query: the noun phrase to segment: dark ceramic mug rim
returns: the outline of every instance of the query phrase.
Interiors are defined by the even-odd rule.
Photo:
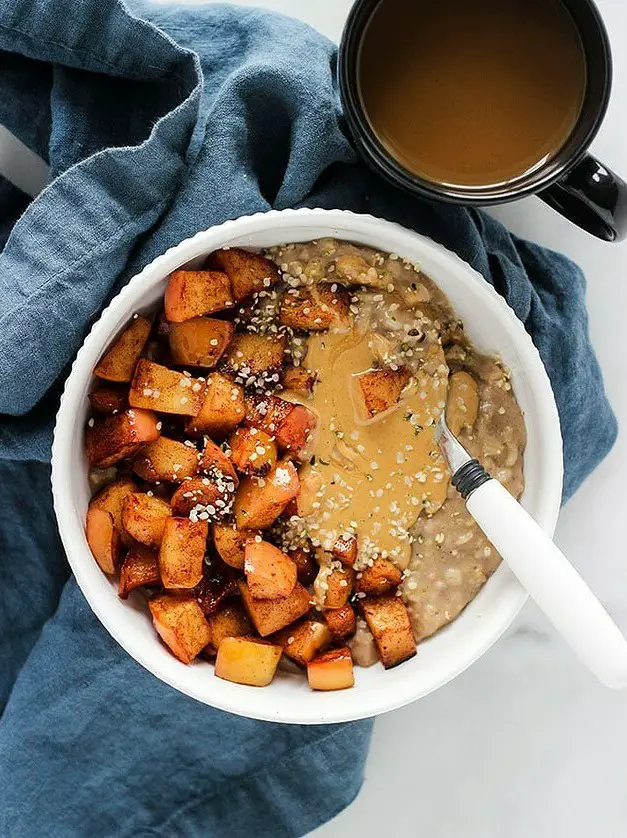
[[[606,114],[612,86],[612,59],[609,38],[599,11],[592,0],[560,0],[571,14],[581,38],[586,58],[587,72],[586,90],[580,116],[568,139],[556,154],[543,165],[531,173],[501,185],[480,187],[453,187],[424,179],[404,167],[380,142],[369,122],[359,94],[358,71],[359,49],[366,26],[377,6],[387,0],[357,0],[350,11],[341,40],[338,58],[338,80],[345,118],[351,135],[359,150],[369,162],[384,173],[391,181],[423,196],[441,201],[478,206],[503,203],[541,192],[562,179],[582,160],[596,135]],[[576,12],[580,15],[589,17],[588,26],[584,27]]]

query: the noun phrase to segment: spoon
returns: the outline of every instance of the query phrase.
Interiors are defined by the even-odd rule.
[[[531,516],[498,481],[490,477],[478,461],[466,451],[449,429],[443,411],[436,427],[436,438],[452,472],[452,483],[465,501],[468,511],[511,569],[523,586],[584,664],[607,686],[616,689],[627,687],[627,643],[619,629],[582,578],[564,555]]]

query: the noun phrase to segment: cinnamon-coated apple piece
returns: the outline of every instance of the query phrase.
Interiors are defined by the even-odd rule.
[[[336,284],[331,285],[320,284],[309,288],[288,289],[281,300],[279,318],[281,323],[292,328],[311,332],[324,331],[335,326],[344,326],[350,322],[350,295],[347,291]]]
[[[296,565],[289,556],[267,541],[260,541],[252,540],[247,542],[244,549],[245,555],[244,570],[246,574],[248,588],[252,597],[256,599],[275,599],[288,596],[293,591],[297,581],[297,569]]]
[[[231,602],[215,613],[205,618],[210,626],[211,636],[211,645],[216,649],[218,649],[222,640],[226,637],[238,637],[250,635],[252,628],[250,621],[240,602]]]
[[[282,384],[285,389],[306,396],[310,396],[313,392],[318,376],[318,372],[301,366],[297,367],[291,366],[284,370],[282,378]]]
[[[284,353],[286,342],[285,337],[264,334],[248,333],[239,333],[234,336],[220,361],[220,371],[229,376],[234,378],[246,387],[256,386],[262,383],[269,385],[278,383],[284,360]]]
[[[311,617],[306,617],[299,621],[288,626],[272,636],[272,640],[282,647],[285,655],[303,667],[332,644],[333,636],[327,625]]]
[[[390,668],[416,655],[416,644],[409,615],[406,607],[401,598],[394,596],[382,596],[380,597],[367,597],[359,601],[359,608],[364,617],[376,643],[380,658],[385,668]]]
[[[118,591],[119,598],[126,599],[131,591],[139,587],[150,587],[159,586],[161,582],[157,553],[141,544],[137,544],[130,549],[121,567]]]
[[[143,447],[133,461],[133,471],[144,480],[150,483],[158,483],[162,481],[173,482],[180,482],[196,473],[198,466],[198,452],[195,447],[187,446],[183,443],[161,435],[157,440]]]
[[[297,472],[293,464],[289,461],[279,461],[273,470],[265,478],[246,477],[242,480],[235,496],[234,509],[237,527],[241,529],[266,529],[276,520],[290,500],[298,495],[299,487],[299,481]]]
[[[310,610],[311,598],[308,590],[297,582],[294,588],[289,596],[272,600],[254,599],[251,595],[245,582],[239,581],[239,587],[244,606],[258,633],[263,637],[274,633],[295,621]]]
[[[410,381],[411,375],[409,371],[404,369],[373,369],[352,376],[352,380],[354,399],[358,418],[365,423],[392,409],[399,403],[403,390]]]
[[[369,595],[380,596],[395,591],[402,581],[402,572],[393,562],[388,559],[378,557],[373,560],[372,565],[368,565],[361,572],[356,584],[356,591]]]
[[[246,637],[227,637],[223,638],[219,645],[215,667],[215,675],[221,678],[235,683],[261,687],[269,685],[273,679],[282,653],[281,647],[256,638]]]
[[[133,407],[153,410],[164,413],[188,416],[198,416],[204,401],[206,386],[205,380],[192,377],[145,359],[141,359],[137,364],[129,395],[129,402]]]
[[[168,337],[173,363],[182,366],[197,366],[210,368],[215,366],[225,351],[234,334],[235,326],[232,322],[205,317],[196,317],[180,323],[172,323],[168,333]]]
[[[265,432],[257,428],[242,427],[236,429],[229,439],[229,445],[231,452],[231,459],[238,471],[245,474],[259,476],[264,476],[273,468],[277,461],[277,446],[275,440]]]
[[[96,507],[110,513],[113,517],[115,527],[120,531],[123,529],[122,518],[123,503],[127,495],[131,494],[138,491],[137,485],[131,477],[124,476],[107,485],[96,494],[90,501],[90,507]]]
[[[206,437],[203,451],[200,457],[199,464],[199,470],[211,475],[220,474],[231,479],[237,488],[239,481],[232,460],[217,444],[210,439]]]
[[[117,388],[112,386],[98,389],[88,394],[88,399],[93,410],[97,413],[104,415],[113,415],[128,408],[128,388]]]
[[[256,293],[267,291],[279,281],[280,277],[276,263],[258,254],[239,248],[231,247],[213,252],[209,260],[211,265],[217,267],[228,275],[235,300],[240,302],[251,297]]]
[[[153,597],[149,602],[149,607],[152,615],[154,627],[164,642],[178,659],[187,664],[191,663],[194,659],[211,640],[211,634],[209,626],[196,600],[188,594],[173,594],[166,593]]]
[[[172,589],[190,589],[196,587],[203,577],[203,562],[205,554],[208,531],[208,524],[204,521],[193,522],[187,518],[170,517],[166,519],[159,552],[159,566],[162,582],[165,588]]]
[[[92,506],[88,509],[86,521],[86,535],[89,546],[94,557],[102,570],[109,575],[115,574],[120,553],[119,533],[115,526],[112,514],[102,509]]]
[[[94,373],[99,378],[114,382],[128,382],[132,379],[136,365],[147,341],[153,324],[149,318],[137,315],[128,326],[108,349],[95,368]]]
[[[230,566],[237,569],[243,570],[245,558],[245,545],[250,540],[254,540],[256,536],[260,536],[259,531],[253,530],[238,530],[235,524],[227,523],[222,524],[218,523],[213,523],[213,535],[214,545],[218,553],[224,562]]]
[[[171,501],[173,513],[178,516],[190,516],[202,520],[208,520],[224,515],[231,506],[235,485],[231,478],[216,474],[204,476],[200,475],[184,480],[172,496]]]
[[[338,609],[326,609],[323,613],[324,619],[335,639],[340,640],[345,640],[355,634],[356,628],[356,615],[352,606],[348,603]]]
[[[233,295],[229,278],[225,273],[217,271],[197,271],[177,270],[170,275],[164,298],[164,305],[165,315],[168,321],[175,323],[186,321],[199,316],[209,314],[230,308],[234,305]]]
[[[354,686],[354,677],[352,656],[349,647],[341,647],[324,653],[315,658],[307,664],[307,673],[309,685],[312,689],[326,691],[346,689]]]
[[[155,549],[160,546],[166,521],[171,514],[170,505],[163,499],[144,493],[130,493],[125,497],[122,508],[122,522],[124,530],[134,539],[142,544]]]
[[[226,376],[218,372],[213,372],[207,377],[206,390],[200,410],[196,416],[188,420],[185,427],[186,433],[195,436],[207,435],[215,439],[222,439],[234,430],[243,421],[246,411],[243,388]]]
[[[357,559],[358,551],[357,538],[353,535],[348,534],[338,537],[333,545],[332,550],[333,555],[346,565],[352,567]]]
[[[157,439],[160,434],[159,420],[154,412],[131,408],[121,413],[98,420],[90,420],[85,432],[85,446],[89,465],[98,468],[107,468],[137,452],[142,446]]]

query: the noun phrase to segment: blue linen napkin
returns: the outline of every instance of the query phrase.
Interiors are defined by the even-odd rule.
[[[192,9],[98,0],[6,0],[0,6],[0,121],[51,164],[50,183],[34,202],[0,179],[0,480],[0,835],[14,838],[50,836],[298,836],[330,818],[352,800],[361,785],[371,722],[305,728],[255,722],[213,710],[176,693],[139,667],[112,640],[96,620],[70,576],[54,523],[48,486],[51,427],[61,381],[91,322],[114,292],[150,259],[198,230],[243,214],[292,206],[342,207],[393,219],[433,237],[471,263],[507,300],[533,337],[551,377],[559,409],[564,440],[566,499],[610,449],[617,430],[588,337],[583,274],[565,257],[520,240],[481,212],[420,201],[392,189],[360,164],[343,131],[335,83],[335,49],[327,40],[302,23],[263,11],[223,5]]]

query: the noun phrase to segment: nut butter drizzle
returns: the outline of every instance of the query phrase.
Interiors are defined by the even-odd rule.
[[[298,507],[314,546],[328,552],[339,536],[358,535],[358,558],[355,566],[358,571],[379,556],[391,559],[403,570],[409,563],[413,538],[411,531],[422,511],[431,514],[445,501],[450,476],[434,439],[434,422],[445,405],[449,373],[438,330],[424,310],[432,296],[428,281],[414,264],[346,244],[330,242],[311,243],[316,252],[308,252],[308,245],[294,245],[287,248],[295,259],[280,265],[283,271],[302,284],[325,280],[335,287],[334,279],[352,287],[351,321],[308,336],[304,364],[319,373],[313,396],[306,404],[319,416],[318,433],[313,460],[301,469],[301,494]],[[368,421],[361,416],[356,395],[356,376],[375,368],[393,371],[404,370],[411,374],[397,404]],[[331,558],[318,554],[319,561],[330,564]]]
[[[310,407],[318,414],[320,430],[314,459],[301,474],[302,511],[307,519],[312,536],[325,551],[330,549],[339,536],[351,534],[358,536],[358,568],[377,556],[391,559],[404,570],[409,561],[412,539],[410,532],[422,510],[438,508],[446,497],[448,474],[434,441],[433,422],[446,399],[447,377],[434,375],[421,368],[410,382],[397,405],[389,412],[368,422],[359,421],[353,393],[354,376],[372,368],[371,332],[356,328],[345,334],[337,332],[310,337],[306,364],[321,373]]]

